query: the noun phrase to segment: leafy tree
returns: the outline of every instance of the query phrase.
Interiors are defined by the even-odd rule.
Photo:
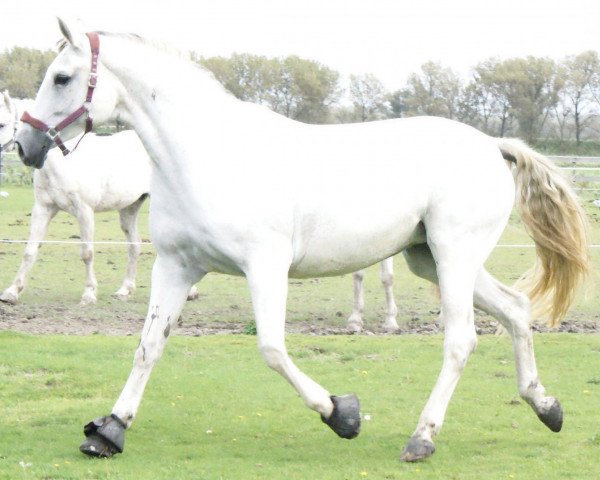
[[[511,112],[518,121],[520,136],[529,141],[533,140],[539,136],[548,117],[558,100],[559,93],[563,86],[562,78],[558,73],[556,63],[552,59],[529,56],[525,58],[514,58],[505,60],[499,63],[496,68],[496,80],[502,87],[510,106]]]
[[[55,53],[51,50],[41,51],[35,49],[20,47],[15,47],[12,49],[0,54],[0,90],[8,89],[13,97],[20,98],[34,98],[44,77],[46,71],[49,65],[55,57]]]
[[[388,117],[390,112],[390,106],[384,86],[378,78],[371,74],[359,75],[350,75],[350,96],[354,109],[354,118],[362,122],[373,120],[382,119]]]
[[[600,74],[600,60],[597,52],[593,51],[585,51],[578,55],[567,57],[563,62],[559,70],[564,86],[561,97],[563,99],[561,111],[563,117],[569,115],[573,116],[575,138],[578,146],[581,142],[581,137],[583,132],[589,125],[596,113],[594,106],[594,92],[593,88],[596,80]]]
[[[245,54],[234,54],[230,58],[214,57],[200,60],[201,64],[212,72],[219,81],[238,98],[265,105],[277,112],[294,119],[310,123],[322,123],[329,120],[331,113],[330,106],[339,100],[340,92],[338,86],[339,74],[320,63],[295,56],[290,56],[283,58],[274,58]]]
[[[471,123],[489,134],[504,137],[510,129],[511,115],[508,86],[500,67],[501,62],[493,57],[476,65],[473,70],[472,80],[465,89],[464,108],[469,109],[472,113]]]
[[[421,72],[411,74],[408,79],[407,86],[400,92],[407,115],[432,115],[456,119],[459,107],[459,101],[462,90],[462,83],[458,75],[450,69],[434,62],[428,62],[421,66]]]

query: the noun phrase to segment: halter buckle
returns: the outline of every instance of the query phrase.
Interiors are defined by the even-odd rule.
[[[58,137],[59,133],[54,127],[49,127],[46,133],[51,140],[54,141]]]
[[[96,73],[90,73],[90,75],[88,81],[88,87],[94,89],[92,88],[96,88],[97,84],[97,77],[98,77]]]

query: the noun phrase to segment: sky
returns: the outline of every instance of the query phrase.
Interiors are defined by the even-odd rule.
[[[0,52],[17,45],[45,49],[52,49],[60,37],[56,16],[72,21],[80,19],[87,29],[136,33],[206,56],[228,56],[235,52],[274,56],[296,55],[318,61],[338,71],[343,75],[372,73],[390,90],[401,89],[410,73],[418,71],[422,64],[430,60],[441,62],[467,79],[470,67],[492,56],[503,58],[530,55],[557,58],[591,49],[600,51],[600,0],[493,0],[278,0],[14,0],[3,3],[0,13]]]

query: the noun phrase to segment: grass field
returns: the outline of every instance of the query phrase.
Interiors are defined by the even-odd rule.
[[[79,336],[32,336],[0,331],[0,478],[71,479],[89,478],[314,479],[405,479],[588,479],[600,477],[599,377],[600,335],[536,334],[536,350],[541,377],[548,390],[563,402],[565,426],[560,435],[549,432],[517,396],[510,343],[506,338],[482,337],[456,392],[433,459],[414,465],[399,464],[398,457],[416,422],[440,368],[441,336],[318,337],[293,335],[288,339],[289,352],[303,370],[336,394],[355,391],[361,399],[363,413],[371,416],[356,441],[341,441],[299,400],[287,383],[265,367],[256,351],[253,336],[173,337],[151,380],[135,425],[127,434],[125,454],[105,462],[87,459],[77,451],[85,421],[109,412],[129,371],[137,337]],[[138,276],[138,290],[126,304],[109,297],[119,287],[125,265],[125,246],[96,246],[96,271],[99,283],[98,305],[86,308],[77,306],[85,278],[77,245],[48,245],[43,246],[19,306],[5,308],[24,317],[47,312],[53,322],[79,315],[98,325],[126,316],[144,317],[149,290],[149,273],[154,255],[151,245],[143,247]],[[288,321],[342,326],[351,305],[351,277],[290,281]],[[185,306],[183,323],[252,322],[251,307],[244,279],[211,274],[200,285],[201,299]],[[399,321],[430,321],[437,316],[438,303],[428,284],[411,275],[400,257],[396,261],[396,297],[400,310]],[[27,239],[32,198],[31,187],[4,186],[10,197],[0,199],[0,239]],[[503,282],[512,283],[533,261],[534,249],[496,248],[486,266]],[[382,319],[383,296],[374,266],[366,276],[367,323],[372,326]],[[0,289],[9,285],[18,267],[24,245],[0,243]],[[592,286],[587,295],[580,295],[570,315],[571,319],[599,320],[600,303]],[[47,240],[77,239],[78,229],[75,220],[62,212],[51,225]],[[96,240],[121,240],[116,212],[96,215]],[[517,218],[512,218],[500,244],[530,243]],[[590,216],[592,243],[600,243],[597,208],[590,193],[583,199]],[[147,205],[139,221],[142,237],[147,238]],[[596,249],[592,251],[596,266],[600,260]]]
[[[598,410],[600,395],[600,337],[560,334],[537,335],[540,374],[548,390],[561,399],[565,413],[564,431],[556,435],[545,428],[516,392],[510,343],[506,338],[483,336],[456,391],[433,458],[419,464],[402,464],[397,460],[404,443],[410,435],[438,372],[441,340],[440,336],[336,337],[289,336],[288,346],[299,367],[336,393],[354,391],[361,398],[363,415],[369,415],[357,440],[340,440],[306,407],[283,379],[266,368],[260,359],[252,336],[174,337],[153,374],[136,422],[127,433],[124,454],[109,460],[90,459],[78,452],[84,422],[109,411],[127,375],[136,338],[94,336],[80,337],[32,336],[0,332],[0,355],[2,430],[0,437],[0,478],[5,479],[284,479],[554,479],[592,479],[600,477],[600,426]]]

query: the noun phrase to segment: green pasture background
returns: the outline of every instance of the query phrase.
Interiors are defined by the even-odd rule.
[[[446,424],[436,441],[437,453],[429,460],[416,464],[399,464],[398,457],[415,424],[439,372],[442,336],[328,336],[291,335],[287,340],[290,353],[300,368],[335,394],[355,391],[361,399],[363,414],[370,415],[360,436],[354,441],[339,440],[301,401],[285,381],[263,365],[252,336],[173,337],[155,370],[134,427],[127,433],[125,454],[108,461],[88,459],[78,452],[84,422],[109,412],[129,372],[138,337],[77,336],[35,336],[0,331],[0,479],[150,478],[155,479],[367,479],[589,479],[600,478],[600,335],[542,334],[534,336],[541,378],[548,391],[562,400],[566,424],[559,435],[548,431],[517,395],[510,341],[505,337],[483,336],[465,372],[448,411]],[[134,298],[124,303],[110,298],[120,285],[125,266],[125,245],[97,245],[95,266],[99,284],[98,305],[83,308],[77,305],[83,288],[84,273],[77,244],[43,245],[17,309],[47,307],[50,315],[75,312],[100,325],[109,317],[137,315],[142,323],[149,294],[149,274],[154,254],[151,245],[143,246]],[[351,307],[351,276],[290,282],[288,322],[311,322],[317,325],[343,325]],[[244,279],[210,274],[200,285],[201,299],[185,305],[183,323],[252,322],[251,307]],[[410,274],[400,256],[396,259],[396,295],[402,323],[435,320],[439,305],[428,284]],[[10,196],[0,199],[0,239],[27,239],[32,201],[31,186],[3,186]],[[510,284],[534,262],[533,248],[496,248],[486,266],[499,279]],[[375,330],[382,317],[384,304],[376,267],[369,268],[366,276],[367,325]],[[24,245],[0,243],[0,289],[9,285],[19,265]],[[597,321],[600,309],[593,280],[568,315],[571,320]],[[75,219],[61,212],[51,225],[47,240],[77,240],[78,228]],[[116,212],[96,215],[96,240],[122,240]],[[517,217],[512,218],[500,244],[530,244]],[[597,208],[591,203],[595,196],[588,192],[582,197],[590,218],[592,243],[600,243]],[[138,219],[143,238],[147,239],[147,204]],[[593,249],[594,264],[598,265],[598,251]]]
[[[547,389],[561,400],[566,417],[562,433],[551,433],[517,395],[510,340],[488,335],[481,338],[451,402],[443,430],[437,438],[435,455],[423,463],[403,464],[398,461],[401,449],[411,434],[438,372],[441,358],[441,336],[288,336],[288,349],[300,368],[338,395],[352,390],[359,396],[364,420],[361,434],[353,441],[341,440],[322,423],[317,414],[305,408],[289,384],[262,364],[253,336],[172,337],[161,361],[155,368],[135,423],[127,432],[124,453],[108,460],[89,459],[78,452],[84,422],[109,412],[127,376],[136,337],[98,337],[32,336],[2,332],[0,336],[0,404],[2,412],[0,442],[0,479],[396,479],[600,479],[600,426],[598,410],[600,395],[600,339],[599,335],[545,334],[535,336],[540,374]]]

